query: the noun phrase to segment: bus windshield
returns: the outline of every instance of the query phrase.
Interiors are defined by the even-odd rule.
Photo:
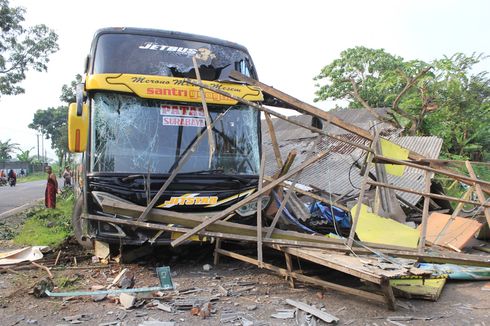
[[[196,78],[192,57],[197,57],[201,78],[205,80],[229,80],[228,74],[232,71],[236,70],[248,76],[254,77],[252,63],[248,54],[238,49],[214,44],[178,39],[142,35],[126,34],[103,34],[98,38],[95,55],[93,73],[97,74],[110,73],[123,73],[192,78]]]
[[[96,93],[92,100],[92,127],[91,172],[128,173],[170,173],[182,155],[193,145],[200,133],[205,130],[205,121],[202,106],[194,104],[190,105],[181,105],[158,100],[144,99],[129,95],[106,93]],[[260,141],[259,112],[251,107],[239,104],[234,106],[208,105],[212,122],[220,113],[226,112],[213,128],[216,149],[210,163],[209,154],[208,135],[204,136],[194,153],[180,171],[180,173],[215,171],[226,174],[243,175],[257,175],[259,166],[259,145]]]

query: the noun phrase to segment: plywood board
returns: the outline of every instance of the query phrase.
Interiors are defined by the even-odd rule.
[[[457,216],[453,219],[451,219],[451,215],[443,214],[434,212],[429,216],[427,228],[427,234],[426,236],[427,242],[434,244],[437,238],[436,244],[452,249],[456,248],[461,249],[465,247],[466,243],[472,239],[477,232],[481,229],[483,225],[477,221],[469,218],[465,218]],[[445,230],[441,233],[445,227],[446,223],[448,225]]]
[[[391,245],[404,246],[402,247],[416,248],[419,240],[419,231],[403,224],[388,218],[381,217],[371,212],[369,207],[362,204],[357,225],[356,233],[360,240],[368,242]],[[352,215],[354,215],[357,208],[357,204],[351,210]]]

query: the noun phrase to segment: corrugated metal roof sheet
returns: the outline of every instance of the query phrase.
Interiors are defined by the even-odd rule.
[[[357,168],[352,166],[354,162],[360,158],[362,163],[364,152],[354,146],[326,137],[321,137],[313,153],[328,149],[330,153],[324,158],[301,173],[298,182],[305,185],[309,185],[323,189],[334,194],[357,193],[361,183],[361,177]],[[293,166],[299,165],[307,156],[310,149],[314,146],[317,135],[308,131],[311,136],[306,136],[305,129],[281,120],[276,131],[282,157],[284,160],[291,150],[296,149],[298,153]],[[433,136],[429,137],[410,136],[396,137],[397,132],[390,129],[388,133],[394,132],[389,138],[395,143],[430,158],[438,158],[442,145],[442,139]],[[388,181],[394,185],[423,191],[424,171],[408,167],[402,177],[388,175]],[[266,155],[266,175],[273,175],[278,169],[268,132],[264,132],[268,126],[263,126],[264,155]],[[415,204],[420,200],[420,196],[401,192],[396,193],[411,204]],[[341,136],[357,143],[367,145],[367,140],[353,134],[346,134]],[[305,122],[312,119],[308,116],[303,116],[299,119]],[[364,110],[349,111],[353,115]],[[350,121],[358,121],[357,118],[351,118]],[[274,119],[275,127],[279,119]],[[368,123],[363,121],[363,125]]]

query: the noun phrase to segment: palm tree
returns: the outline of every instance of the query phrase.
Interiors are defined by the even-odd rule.
[[[11,139],[8,139],[8,140],[4,142],[0,140],[0,161],[3,161],[12,158],[11,155],[12,152],[13,154],[13,151],[18,150],[18,143],[11,143]]]
[[[16,155],[18,160],[22,162],[25,162],[32,163],[32,162],[35,158],[35,157],[30,155],[30,152],[35,148],[33,147],[27,150],[18,149],[20,153]]]

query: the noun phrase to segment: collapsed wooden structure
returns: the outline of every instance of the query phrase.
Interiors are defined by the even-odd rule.
[[[327,125],[322,128],[298,122],[263,105],[239,98],[219,89],[201,83],[199,76],[197,81],[188,79],[188,83],[220,94],[257,109],[264,113],[268,126],[278,168],[273,176],[264,176],[265,161],[262,157],[257,191],[221,212],[210,215],[180,213],[152,208],[157,200],[172,182],[183,165],[193,153],[192,149],[182,156],[170,176],[147,207],[137,206],[107,194],[93,192],[104,212],[112,216],[84,216],[89,219],[155,230],[155,236],[167,231],[180,234],[170,245],[175,246],[181,245],[193,237],[212,237],[216,239],[215,262],[219,261],[219,256],[228,256],[270,270],[288,278],[290,285],[294,286],[295,280],[354,295],[377,302],[386,303],[390,309],[395,309],[395,300],[390,280],[402,276],[427,276],[427,272],[403,264],[398,258],[408,258],[412,260],[439,263],[449,263],[490,267],[490,257],[453,252],[426,241],[427,226],[429,215],[429,203],[431,198],[442,199],[459,203],[453,215],[457,215],[462,204],[471,204],[483,209],[486,223],[490,223],[490,204],[484,193],[490,193],[490,183],[477,178],[470,163],[466,164],[470,176],[461,174],[446,167],[441,160],[428,160],[418,153],[410,151],[407,159],[403,160],[383,155],[380,145],[381,136],[347,123],[328,113],[237,72],[230,75],[237,80],[260,88],[263,92],[288,108],[322,121]],[[315,200],[347,210],[346,206],[334,200],[297,187],[296,178],[304,170],[328,155],[328,150],[316,153],[312,151],[305,161],[293,168],[294,152],[285,161],[281,156],[271,120],[272,115],[323,136],[328,137],[361,149],[367,154],[361,187],[355,207],[352,211],[352,223],[348,237],[326,237],[320,234],[311,234],[276,228],[277,224],[285,207],[293,195],[307,196]],[[364,201],[365,193],[370,186],[379,189],[389,189],[421,195],[424,199],[419,241],[416,248],[362,241],[356,240],[356,230]],[[320,279],[295,270],[292,257],[304,260],[357,277],[378,287],[380,291],[372,292],[353,288]],[[419,169],[425,172],[424,192],[392,185],[380,178],[376,181],[369,179],[369,171],[373,165],[382,172],[386,163]],[[477,192],[478,202],[467,197],[457,198],[430,192],[431,175],[435,173],[439,174],[466,184]],[[256,226],[251,226],[228,221],[237,209],[257,200]],[[285,191],[282,201],[273,216],[264,216],[261,198],[279,187]],[[223,249],[222,245],[224,240],[253,243],[257,245],[257,254],[256,258]],[[337,126],[370,142],[369,147],[328,132],[328,125]],[[277,251],[284,255],[286,268],[279,267],[264,261],[264,250]],[[193,146],[197,145],[206,133],[211,136],[213,124],[207,119],[207,129],[199,137]],[[264,226],[265,219],[271,222],[269,226]],[[202,105],[206,105],[204,96]]]

